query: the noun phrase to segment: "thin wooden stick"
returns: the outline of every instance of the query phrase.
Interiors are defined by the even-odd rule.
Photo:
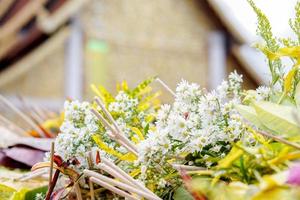
[[[37,170],[33,172],[29,172],[25,174],[18,178],[16,179],[20,181],[25,181],[31,179],[41,176],[44,174],[48,173],[48,170],[44,169],[39,169],[41,170]]]
[[[120,132],[119,128],[115,121],[110,113],[106,108],[105,106],[99,97],[96,97],[94,98],[96,103],[99,105],[104,112],[105,114],[111,122],[116,130],[119,132]]]
[[[38,107],[34,105],[32,105],[33,110],[39,115],[42,120],[43,118],[43,121],[47,120],[48,118],[44,112],[43,114],[43,111]]]
[[[131,200],[139,200],[139,199],[130,194],[119,189],[113,186],[112,185],[98,179],[93,177],[90,177],[90,180],[95,183],[115,193],[123,197],[127,198]]]
[[[141,185],[141,183],[137,181],[136,180],[121,169],[112,162],[107,159],[102,157],[101,159],[101,163],[98,164],[97,167],[106,172],[114,177],[127,184],[133,186],[131,187],[136,187],[149,194],[150,195],[152,195],[155,199],[159,199],[159,197],[147,188],[145,186]]]
[[[9,107],[17,114],[26,122],[32,127],[30,128],[32,128],[37,131],[40,136],[45,137],[45,135],[41,129],[25,114],[20,110],[16,107],[4,97],[1,94],[0,96],[0,100],[4,103]]]
[[[92,154],[90,150],[86,155],[88,165],[89,169],[92,169],[93,167]]]
[[[133,194],[137,194],[140,196],[144,197],[148,199],[161,200],[160,198],[157,198],[151,194],[145,192],[141,190],[135,188],[130,185],[128,185],[110,178],[107,177],[95,172],[90,170],[84,170],[84,173],[89,176],[92,177],[94,177],[107,183],[127,191]]]
[[[47,116],[47,120],[49,118],[53,118],[57,117],[60,113],[53,111],[47,108],[42,108],[44,109],[40,108],[45,114]]]
[[[165,83],[160,79],[158,78],[155,80],[160,83],[164,88],[174,96],[176,96],[175,92]]]
[[[52,137],[51,138],[55,137],[52,132],[47,131],[43,125],[43,122],[46,121],[42,118],[40,116],[32,107],[31,105],[27,104],[27,103],[21,96],[20,98],[23,103],[25,108],[28,108],[26,109],[27,111],[29,116],[32,120],[32,121],[36,123],[40,129],[41,130],[42,130],[44,134],[48,137]]]
[[[109,166],[103,163],[101,163],[97,165],[100,169],[106,172],[117,179],[121,180],[120,181],[133,187],[139,188],[141,190],[151,195],[155,198],[157,197],[156,195],[146,188],[139,184],[141,183],[137,182],[131,181],[127,177],[121,174],[117,171]]]
[[[129,140],[128,139],[125,135],[120,129],[110,113],[106,108],[103,103],[99,97],[95,97],[95,100],[96,102],[101,108],[104,112],[105,114],[111,122],[113,124],[115,131],[112,131],[121,138],[122,138],[125,143],[133,149],[137,154],[137,149],[135,145]]]
[[[196,166],[181,165],[179,164],[172,164],[173,168],[175,168],[177,170],[181,170],[192,171],[201,170],[205,170],[205,168]]]
[[[23,97],[18,95],[18,99],[22,102],[24,106],[23,106],[29,114],[32,119],[33,119],[40,124],[42,124],[44,120],[38,115],[32,107]]]
[[[130,141],[128,139],[122,131],[121,131],[116,122],[113,118],[109,111],[108,111],[99,97],[95,97],[95,100],[98,105],[99,105],[113,125],[115,129],[115,134],[117,134],[124,139],[125,142],[128,143],[129,146],[137,151],[137,149],[134,144]]]
[[[35,111],[29,110],[29,114],[33,120],[34,120],[40,125],[45,121],[41,118],[40,117]]]
[[[75,183],[74,187],[77,199],[78,200],[82,200],[82,196],[80,188],[78,183]]]
[[[274,140],[278,142],[280,142],[287,145],[299,150],[300,150],[300,145],[299,145],[296,143],[291,142],[280,137],[268,133],[263,131],[258,131],[256,130],[254,131],[262,135],[273,139]]]
[[[123,137],[119,134],[116,134],[116,131],[98,111],[92,108],[91,110],[92,114],[93,112],[97,118],[101,120],[106,127],[110,129],[110,131],[115,135],[108,135],[112,138],[111,139],[115,140],[123,146],[129,151],[137,156],[138,154],[135,146],[131,143],[130,142],[127,137]]]
[[[12,129],[13,129],[17,132],[18,132],[19,135],[30,136],[31,136],[30,134],[20,127],[18,126],[14,123],[8,119],[4,117],[4,116],[0,114],[0,120],[8,126],[12,127]]]
[[[132,184],[133,186],[137,186],[136,185],[131,183],[130,181],[125,178],[127,177],[125,177],[120,174],[115,170],[108,166],[102,163],[101,163],[97,165],[100,169],[104,171],[123,182],[128,184]]]
[[[86,154],[87,160],[87,161],[89,169],[92,169],[93,167],[92,152],[90,151]],[[95,193],[93,184],[89,179],[89,185],[91,200],[95,200]]]
[[[141,189],[146,192],[152,194],[152,195],[157,197],[158,199],[157,195],[156,195],[146,187],[142,185],[132,177],[125,172],[113,163],[107,159],[105,158],[103,158],[101,159],[103,163],[109,166],[114,170],[122,176],[120,177],[125,177],[125,180],[127,180]]]
[[[93,183],[89,178],[89,184],[90,192],[91,200],[95,200],[95,195]]]
[[[92,107],[91,112],[95,114],[97,118],[101,120],[105,126],[113,132],[115,132],[114,128],[110,125],[108,121],[95,109],[93,108]]]
[[[50,157],[50,162],[49,177],[49,182],[48,187],[50,188],[52,181],[53,175],[53,171],[54,155],[54,146],[55,148],[54,144],[55,146],[54,142],[51,142],[51,146]]]
[[[50,200],[51,196],[51,194],[52,194],[56,184],[59,177],[60,171],[58,170],[56,170],[53,177],[50,187],[48,189],[45,200]]]

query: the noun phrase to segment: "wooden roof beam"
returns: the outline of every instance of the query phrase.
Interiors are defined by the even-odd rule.
[[[25,5],[23,9],[22,9],[17,13],[6,23],[0,29],[0,41],[1,41],[5,40],[8,36],[17,32],[27,23],[30,21],[43,6],[46,1],[47,0],[31,0],[30,2]]]
[[[0,20],[5,14],[6,12],[7,14],[8,9],[11,7],[15,0],[3,0],[1,1],[0,12]]]

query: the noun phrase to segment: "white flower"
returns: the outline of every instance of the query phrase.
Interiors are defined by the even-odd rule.
[[[158,183],[158,187],[161,188],[165,188],[167,184],[167,181],[165,179],[161,178]]]
[[[163,121],[167,120],[171,107],[170,105],[166,104],[164,104],[164,106],[163,104],[157,114],[157,120],[159,121]]]
[[[242,75],[238,74],[235,70],[234,72],[230,73],[229,77],[228,77],[230,85],[237,85],[235,86],[240,87],[240,84],[243,82]]]
[[[256,96],[256,100],[258,101],[267,100],[269,97],[271,93],[271,91],[270,87],[264,86],[259,86],[256,90],[257,95]]]
[[[230,146],[230,142],[240,138],[245,131],[240,117],[234,107],[235,104],[240,102],[241,85],[242,81],[241,76],[235,72],[229,75],[229,81],[224,81],[217,89],[207,93],[203,92],[197,84],[190,84],[184,80],[179,83],[176,89],[176,95],[174,105],[163,105],[158,112],[156,125],[156,130],[149,133],[148,137],[138,145],[139,161],[141,165],[145,165],[150,169],[169,167],[168,161],[173,159],[177,156],[182,154],[186,155],[192,153],[202,152],[204,148],[208,151],[215,152],[220,158],[226,154],[220,149],[225,149],[229,150]],[[210,155],[203,154],[203,162],[208,168],[213,164],[209,159]],[[159,173],[156,180],[159,182],[163,176],[163,171],[158,169]]]
[[[45,195],[42,193],[37,193],[35,196],[35,200],[44,200],[45,199]]]
[[[163,154],[168,152],[170,150],[171,146],[171,142],[168,137],[164,136],[166,137],[160,138],[160,141],[159,139],[158,143],[160,146],[161,150]]]
[[[125,120],[130,119],[133,115],[133,108],[135,108],[138,104],[138,100],[134,98],[130,98],[124,91],[120,91],[117,95],[114,102],[113,102],[109,104],[108,109],[111,112],[115,112],[121,114],[123,114],[125,118]]]
[[[90,110],[90,106],[88,102],[83,102],[81,103],[77,101],[66,101],[64,105],[65,113],[65,118],[63,123],[61,127],[61,133],[57,137],[55,141],[55,152],[65,160],[70,159],[74,157],[78,159],[81,163],[81,167],[86,167],[87,163],[86,164],[85,153],[91,150],[95,145],[95,144],[91,136],[100,129],[97,123],[97,119]]]

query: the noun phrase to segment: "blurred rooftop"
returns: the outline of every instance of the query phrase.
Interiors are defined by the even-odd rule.
[[[268,82],[268,71],[262,55],[250,47],[253,42],[259,40],[255,35],[256,17],[246,0],[192,0],[176,1],[170,0],[160,1],[132,0],[126,1],[104,0],[0,0],[0,92],[15,100],[14,95],[20,95],[40,104],[51,105],[60,105],[64,98],[89,99],[92,95],[89,85],[92,83],[101,84],[114,91],[115,83],[128,79],[129,85],[133,86],[147,77],[157,75],[174,89],[181,78],[198,83],[205,87],[213,88],[225,78],[227,73],[235,69],[245,74],[245,85],[249,88],[259,84]],[[271,0],[260,1],[256,0],[257,6],[263,10],[270,19],[277,36],[290,36],[290,30],[284,25],[294,15],[293,8],[295,1]],[[170,99],[166,94],[164,100]],[[290,12],[279,12],[286,9]]]

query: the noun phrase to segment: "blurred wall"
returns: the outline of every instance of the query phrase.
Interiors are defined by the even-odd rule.
[[[215,21],[205,12],[207,8],[196,0],[151,0],[131,0],[127,1],[111,0],[91,0],[79,15],[82,30],[84,34],[84,48],[82,52],[84,59],[84,89],[83,93],[86,98],[91,97],[90,83],[100,84],[114,91],[116,83],[126,79],[131,87],[150,76],[158,76],[168,84],[174,90],[177,83],[183,78],[189,81],[199,83],[202,87],[207,87],[208,59],[208,47],[207,40],[210,32],[219,28]],[[36,64],[32,69],[12,83],[8,84],[1,90],[8,93],[18,93],[23,95],[50,98],[64,98],[65,56],[65,42],[61,42],[46,58]],[[233,66],[238,65],[230,56],[227,61],[228,65]],[[251,80],[246,82],[249,87],[253,86]],[[163,98],[168,99],[168,94]]]
[[[113,89],[116,82],[125,79],[132,86],[148,77],[157,75],[168,84],[171,88],[175,88],[176,84],[183,78],[200,83],[202,86],[206,86],[207,68],[207,37],[209,33],[214,27],[213,22],[209,20],[208,16],[201,12],[198,1],[192,0],[183,1],[165,0],[164,1],[156,0],[149,1],[145,0],[132,0],[128,1],[108,0],[94,0],[83,14],[82,19],[86,33],[87,43],[87,55],[86,66],[89,72],[94,71],[98,67],[97,73],[87,73],[86,81],[102,84]],[[96,54],[97,50],[90,46],[95,46],[98,41],[98,58]],[[86,87],[86,94],[89,94],[89,89]]]

